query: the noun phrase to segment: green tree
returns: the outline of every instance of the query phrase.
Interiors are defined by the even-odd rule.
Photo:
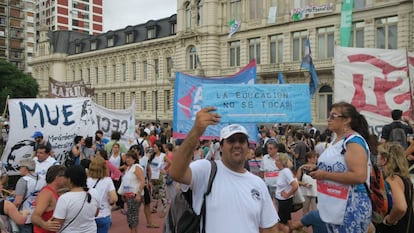
[[[39,91],[39,85],[35,79],[29,75],[22,72],[15,66],[4,59],[0,59],[0,109],[2,114],[5,107],[7,96],[10,98],[35,98]]]

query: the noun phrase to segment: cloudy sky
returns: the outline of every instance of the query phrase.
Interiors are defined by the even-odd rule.
[[[177,0],[104,0],[104,17],[103,15],[104,21],[104,32],[111,30],[119,29],[124,28],[129,25],[135,25],[147,22],[149,20],[154,19],[154,20],[163,18],[168,17],[176,13],[177,5]]]

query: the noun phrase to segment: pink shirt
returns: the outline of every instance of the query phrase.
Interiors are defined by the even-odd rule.
[[[106,160],[106,164],[108,168],[111,179],[115,180],[119,180],[122,175],[122,172],[116,167],[108,160]]]

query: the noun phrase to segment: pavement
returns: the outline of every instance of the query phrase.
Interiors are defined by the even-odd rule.
[[[143,212],[143,206],[141,206],[140,211],[139,217],[138,232],[143,233],[162,233],[163,231],[163,227],[162,229],[164,218],[161,218],[159,214],[162,211],[160,210],[159,209],[159,213],[152,214],[152,218],[153,222],[159,226],[161,227],[159,228],[147,228],[146,225],[146,221],[145,216]],[[129,232],[128,224],[127,223],[126,219],[126,215],[122,215],[120,210],[116,210],[118,211],[112,211],[112,225],[110,229],[110,233],[124,233]],[[299,210],[299,211],[292,213],[292,220],[299,220],[302,215],[302,210]],[[312,233],[311,229],[308,229],[308,233]]]

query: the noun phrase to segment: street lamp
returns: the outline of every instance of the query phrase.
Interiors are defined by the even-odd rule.
[[[154,64],[155,62],[157,65],[152,64],[147,62],[143,62],[144,65],[148,65],[152,67],[153,67],[154,71],[154,80],[155,90],[153,90],[154,95],[154,99],[155,117],[155,123],[158,123],[158,87],[157,83],[158,73],[158,66],[157,61],[154,60]],[[146,72],[147,70],[145,66]]]

